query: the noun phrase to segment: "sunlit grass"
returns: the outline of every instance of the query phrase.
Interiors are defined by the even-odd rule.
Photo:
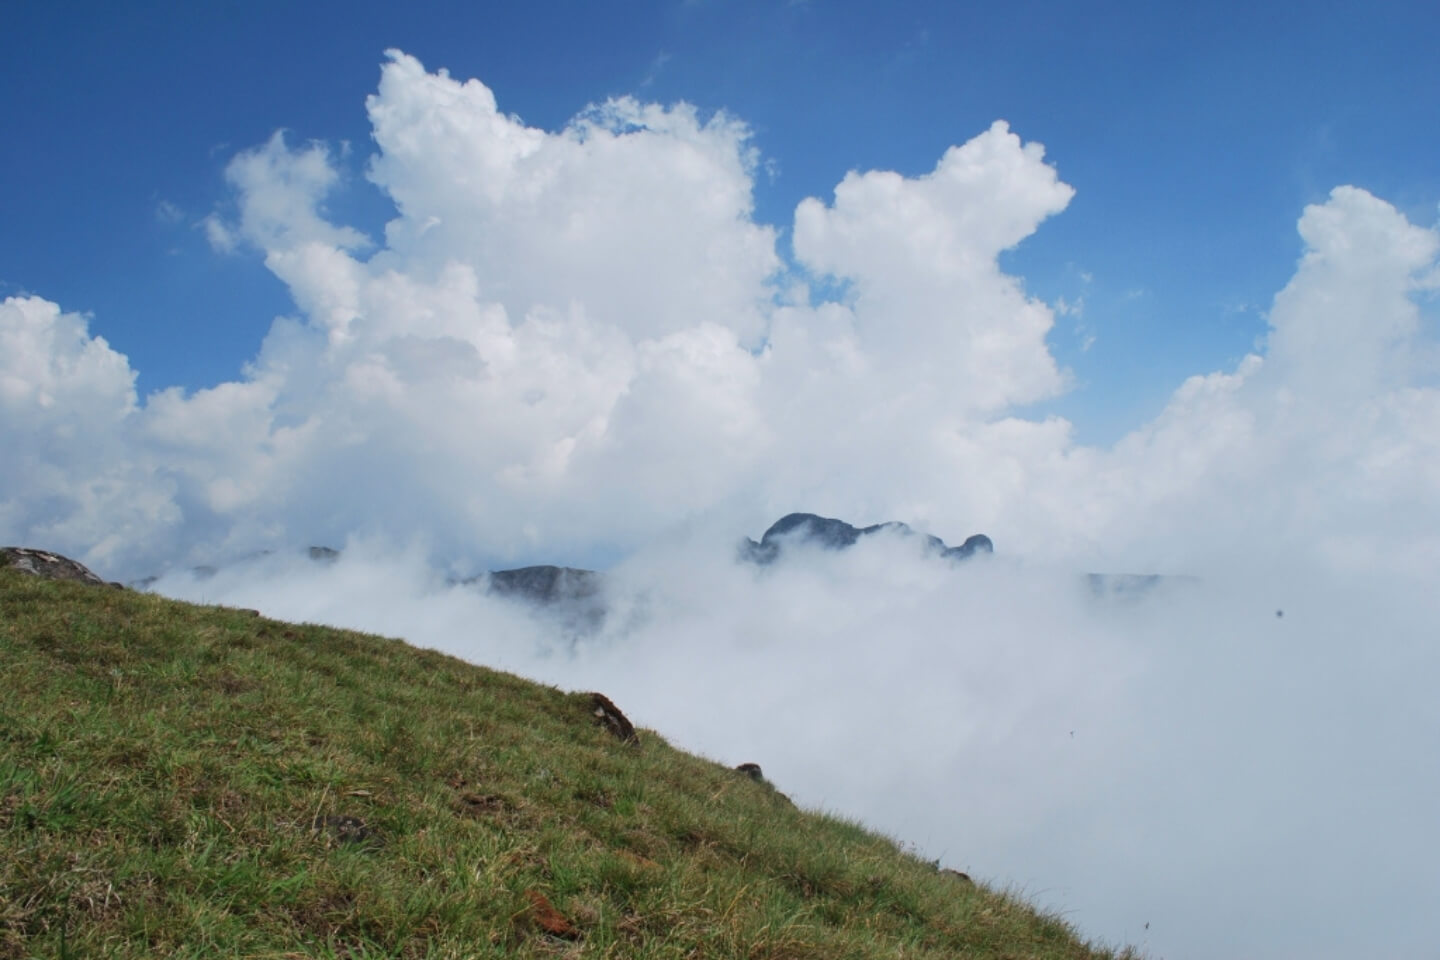
[[[767,786],[717,764],[678,751],[647,730],[639,747],[625,745],[594,724],[589,700],[394,641],[104,588],[48,582],[0,570],[0,957],[396,957],[855,958],[871,957],[1082,958],[1113,955],[1082,944],[1067,925],[1010,896],[966,884],[853,823],[797,810]]]

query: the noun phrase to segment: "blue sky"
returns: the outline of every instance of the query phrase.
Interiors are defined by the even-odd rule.
[[[167,386],[204,387],[234,376],[256,350],[274,315],[292,310],[287,292],[253,256],[219,256],[195,224],[226,201],[225,164],[283,127],[293,141],[349,142],[345,186],[328,200],[330,214],[375,236],[394,209],[362,176],[373,147],[363,109],[385,48],[397,47],[459,78],[477,77],[494,90],[502,108],[533,126],[556,130],[587,104],[622,94],[731,112],[748,123],[771,172],[756,179],[757,218],[785,229],[800,198],[827,197],[848,169],[927,172],[941,153],[1003,117],[1022,138],[1039,141],[1076,199],[1003,261],[1041,299],[1085,303],[1081,317],[1057,316],[1050,347],[1075,376],[1075,389],[1044,406],[1072,418],[1083,441],[1108,442],[1156,413],[1183,377],[1232,363],[1255,346],[1267,307],[1299,257],[1296,216],[1338,184],[1358,184],[1394,204],[1419,225],[1434,224],[1440,195],[1440,11],[1426,3],[1150,4],[745,3],[705,0],[667,3],[422,4],[410,10],[383,3],[20,3],[6,13],[14,43],[0,72],[10,148],[0,159],[0,293],[34,292],[93,316],[91,329],[131,358],[142,394]]]

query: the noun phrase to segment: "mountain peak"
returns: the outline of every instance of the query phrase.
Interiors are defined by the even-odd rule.
[[[759,542],[747,538],[741,545],[740,554],[742,559],[764,565],[774,562],[779,556],[785,543],[806,543],[830,550],[842,550],[854,545],[859,539],[882,531],[903,536],[920,536],[904,522],[890,521],[863,527],[856,527],[839,519],[823,517],[812,513],[796,512],[783,517],[766,530]],[[949,547],[939,537],[925,534],[926,549],[947,560],[964,560],[978,552],[993,553],[993,542],[985,534],[973,534],[957,547]]]

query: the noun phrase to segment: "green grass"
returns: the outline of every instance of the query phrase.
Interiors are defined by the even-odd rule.
[[[852,822],[796,810],[771,790],[725,767],[678,751],[647,730],[639,747],[625,745],[594,724],[587,699],[383,638],[267,620],[236,610],[188,605],[134,592],[46,581],[0,569],[0,957],[325,957],[342,958],[597,957],[636,958],[1084,958],[1113,956],[1083,944],[1062,920],[1040,914],[1015,896],[965,884]],[[340,830],[342,816],[363,822],[363,830]]]

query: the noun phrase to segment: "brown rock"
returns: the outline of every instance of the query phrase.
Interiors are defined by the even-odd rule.
[[[624,742],[636,745],[640,742],[633,726],[619,709],[609,698],[597,692],[589,693],[592,714],[598,723],[613,735]]]
[[[736,772],[743,774],[762,786],[774,797],[793,807],[794,803],[787,796],[776,789],[764,776],[760,765],[752,762],[746,762],[738,765],[734,768]]]

